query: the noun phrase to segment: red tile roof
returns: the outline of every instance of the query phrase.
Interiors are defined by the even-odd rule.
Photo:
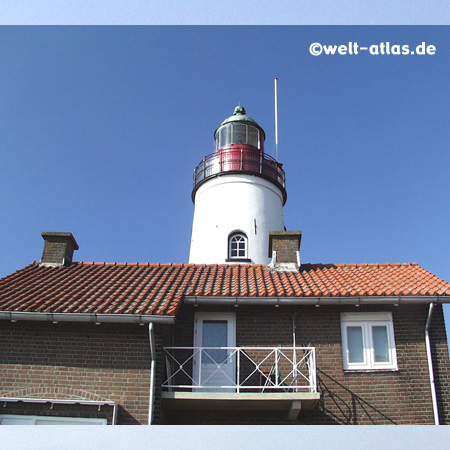
[[[67,267],[48,267],[36,262],[0,280],[0,311],[110,314],[175,315],[182,302],[184,296],[233,297],[319,297],[402,296],[450,296],[450,285],[423,269],[415,263],[401,264],[357,264],[302,265],[299,272],[275,272],[263,265],[218,265],[160,264],[74,263]]]

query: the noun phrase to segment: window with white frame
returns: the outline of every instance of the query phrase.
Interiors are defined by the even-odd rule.
[[[68,417],[46,416],[37,416],[15,415],[0,415],[0,425],[107,425],[107,419],[99,418],[80,418]]]
[[[234,233],[229,237],[228,254],[229,259],[243,259],[247,258],[247,236],[242,233]]]
[[[397,369],[397,364],[392,315],[389,311],[385,313],[345,313],[341,314],[341,326],[344,370],[393,370]]]

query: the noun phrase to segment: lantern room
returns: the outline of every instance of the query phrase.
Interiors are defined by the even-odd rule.
[[[253,119],[246,115],[245,107],[237,106],[234,111],[234,115],[224,120],[214,133],[215,151],[217,152],[225,148],[231,148],[236,145],[240,147],[243,145],[251,147],[263,152],[264,150],[264,145],[265,135],[264,131]]]
[[[244,107],[240,105],[234,109],[234,114],[223,121],[214,134],[214,153],[207,156],[199,163],[194,172],[194,184],[192,194],[192,199],[195,204],[196,190],[206,181],[214,177],[239,173],[259,176],[272,182],[281,190],[283,197],[283,205],[286,201],[285,176],[281,163],[264,153],[265,132],[256,121],[247,115]]]

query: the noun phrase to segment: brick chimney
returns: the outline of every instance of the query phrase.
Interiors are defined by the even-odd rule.
[[[72,233],[66,232],[42,232],[41,234],[45,242],[44,245],[43,253],[40,264],[56,266],[66,266],[71,264],[74,251],[80,249]]]
[[[297,271],[300,265],[300,253],[299,253],[302,235],[302,231],[278,231],[269,233],[269,257],[273,257],[269,266],[275,270],[286,271]]]

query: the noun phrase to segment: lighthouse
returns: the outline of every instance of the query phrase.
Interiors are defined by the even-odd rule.
[[[257,122],[247,115],[243,106],[236,106],[233,115],[224,120],[214,133],[214,153],[204,157],[195,169],[192,199],[195,206],[191,239],[189,262],[199,264],[269,264],[271,260],[269,253],[269,232],[284,232],[283,207],[287,198],[284,172],[280,163],[264,152],[265,131]]]

